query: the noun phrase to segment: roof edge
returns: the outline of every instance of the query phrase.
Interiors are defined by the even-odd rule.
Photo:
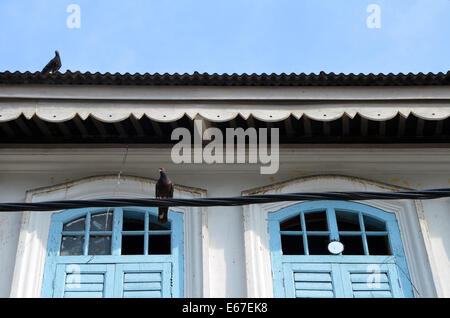
[[[416,86],[433,85],[437,86],[450,85],[450,70],[446,73],[411,73],[405,74],[401,73],[395,74],[391,73],[387,74],[361,74],[328,73],[322,72],[318,74],[312,73],[308,74],[302,73],[278,74],[274,73],[250,74],[245,73],[239,74],[235,73],[231,74],[203,73],[195,72],[191,74],[167,73],[162,74],[156,73],[133,74],[109,73],[73,72],[69,70],[63,73],[45,74],[38,72],[0,72],[0,85],[125,85],[148,86]]]

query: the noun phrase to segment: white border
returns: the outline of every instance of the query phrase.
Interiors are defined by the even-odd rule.
[[[442,293],[433,261],[430,257],[431,246],[426,223],[420,201],[404,200],[371,200],[369,201],[355,201],[375,207],[391,213],[395,213],[399,226],[409,271],[414,289],[415,297],[435,297]],[[244,231],[246,266],[247,282],[247,297],[273,297],[273,289],[272,268],[270,254],[267,214],[299,202],[277,202],[268,204],[244,206]],[[242,195],[261,194],[269,193],[274,194],[301,192],[344,191],[391,191],[406,190],[401,188],[353,177],[325,175],[301,178],[265,187],[244,191]]]
[[[13,278],[10,297],[40,297],[45,264],[48,238],[52,214],[59,211],[45,212],[27,212],[23,213]],[[90,177],[60,185],[32,190],[26,193],[26,202],[36,202],[56,200],[78,200],[115,197],[120,198],[137,198],[154,197],[156,180],[130,176],[107,175],[103,176]],[[208,248],[208,240],[202,240],[206,234],[206,214],[204,208],[192,207],[174,207],[173,210],[184,214],[184,296],[189,297],[202,297],[209,285],[207,279],[204,255]],[[175,185],[174,197],[185,198],[206,197],[206,190]]]

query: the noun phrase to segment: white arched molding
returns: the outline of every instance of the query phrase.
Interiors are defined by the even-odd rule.
[[[47,244],[52,214],[59,211],[43,212],[32,212],[28,211],[23,213],[13,279],[10,297],[40,297],[47,251]],[[56,200],[82,200],[106,198],[153,198],[155,194],[155,188],[156,180],[138,177],[109,175],[91,177],[55,186],[27,191],[26,202],[38,202]],[[185,270],[184,281],[184,297],[202,297],[208,284],[203,278],[208,279],[204,269],[204,260],[203,255],[207,248],[204,244],[209,241],[203,241],[202,237],[206,231],[204,219],[206,216],[203,208],[195,207],[174,207],[170,209],[184,214],[184,266]],[[193,198],[206,197],[206,190],[175,185],[174,197],[181,198]]]
[[[381,209],[388,212],[395,213],[399,227],[409,270],[414,287],[415,297],[435,297],[440,291],[438,277],[433,275],[434,271],[433,261],[429,257],[431,246],[426,223],[423,214],[421,201],[407,200],[371,200],[369,201],[354,201]],[[255,204],[244,206],[244,232],[247,282],[247,297],[273,297],[273,279],[270,255],[268,225],[268,214],[299,202],[277,202],[259,205]],[[277,194],[301,192],[348,191],[395,191],[407,189],[352,177],[323,175],[301,178],[260,188],[244,191],[242,195],[267,194]]]

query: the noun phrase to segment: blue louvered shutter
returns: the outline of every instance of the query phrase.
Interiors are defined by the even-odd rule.
[[[108,264],[58,264],[56,267],[56,273],[54,283],[55,284],[53,297],[66,298],[96,298],[113,297],[112,290],[113,292],[114,265]]]
[[[153,263],[149,264],[120,264],[116,265],[115,290],[115,297],[134,298],[142,297],[145,298],[160,298],[171,297],[172,271],[171,263]]]
[[[289,298],[330,298],[334,297],[339,298],[345,297],[354,298],[395,298],[404,297],[400,283],[396,264],[318,264],[296,263],[283,263],[283,271],[285,296]]]
[[[395,264],[340,264],[343,285],[344,287],[345,297],[356,298],[393,298],[404,297],[401,287],[398,274],[397,267]]]
[[[342,293],[341,291],[340,274],[339,268],[334,264],[315,264],[293,263],[284,263],[283,267],[285,294],[287,298],[325,298],[340,297]]]

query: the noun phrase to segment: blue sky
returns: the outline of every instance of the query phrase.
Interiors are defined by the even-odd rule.
[[[143,73],[190,73],[194,72],[223,73],[302,73],[334,72],[352,73],[447,72],[450,68],[450,0],[127,0],[0,0],[0,71],[40,71],[53,56],[56,48],[60,52],[63,66],[60,71]],[[68,28],[66,22],[71,13],[66,11],[69,4],[78,4],[81,10],[81,28]],[[366,21],[371,13],[365,11],[370,4],[380,5],[381,28],[367,28]]]

